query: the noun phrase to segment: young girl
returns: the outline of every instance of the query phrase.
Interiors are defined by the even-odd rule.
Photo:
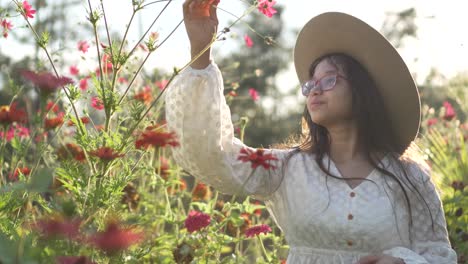
[[[234,137],[230,111],[223,94],[223,81],[221,73],[210,57],[209,48],[173,81],[166,94],[166,119],[169,128],[177,133],[181,146],[174,149],[173,156],[179,165],[203,182],[208,183],[222,192],[232,194],[247,194],[264,201],[271,215],[284,234],[290,247],[287,263],[295,264],[302,263],[385,264],[456,263],[456,254],[449,243],[442,205],[427,168],[411,159],[409,147],[417,134],[420,120],[420,104],[417,88],[403,60],[387,40],[365,23],[349,15],[331,12],[312,18],[299,33],[294,52],[294,60],[303,95],[307,97],[304,115],[303,131],[307,137],[299,146],[286,149],[257,150],[244,145],[241,141]],[[216,3],[198,0],[186,0],[183,7],[186,29],[190,40],[193,59],[209,44],[217,30]],[[251,164],[238,158],[256,154],[264,166],[252,168]]]

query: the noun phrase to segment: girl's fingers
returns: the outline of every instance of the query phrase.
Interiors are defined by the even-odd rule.
[[[186,0],[183,5],[183,11],[184,17],[188,17],[190,12],[190,7],[191,3],[195,0]]]

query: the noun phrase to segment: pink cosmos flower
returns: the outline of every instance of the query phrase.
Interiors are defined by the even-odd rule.
[[[10,22],[5,19],[3,19],[0,24],[3,29],[3,37],[6,38],[8,37],[9,30],[11,30],[13,26],[11,22]]]
[[[259,99],[259,95],[257,91],[253,88],[250,88],[249,90],[249,94],[251,98],[255,101],[257,101]]]
[[[25,18],[29,17],[30,18],[34,18],[34,14],[36,13],[36,10],[32,9],[32,6],[27,2],[29,1],[23,1],[22,7],[24,14]]]
[[[210,216],[207,214],[197,211],[190,211],[188,216],[186,220],[185,221],[185,226],[190,233],[192,233],[201,229],[209,225],[211,221]]]
[[[447,101],[446,101],[442,103],[445,109],[445,113],[443,118],[446,120],[452,120],[456,115],[456,113],[452,105]]]
[[[84,52],[82,53],[86,53],[88,50],[90,46],[87,42],[88,41],[79,41],[77,46],[79,51]]]
[[[85,79],[81,79],[79,82],[79,88],[83,91],[84,91],[88,88],[88,84],[87,79],[89,78],[83,78]]]
[[[79,74],[79,69],[75,66],[73,65],[72,67],[71,65],[69,70],[71,75],[75,76]]]
[[[248,237],[253,237],[262,233],[266,234],[272,232],[271,228],[267,225],[266,224],[262,224],[260,225],[254,226],[250,228],[248,228],[245,232],[245,236]]]
[[[156,86],[161,90],[163,90],[167,85],[169,81],[166,79],[161,80],[159,82],[159,80],[155,82]]]
[[[128,80],[124,77],[119,77],[118,80],[119,83],[123,84],[127,84],[128,82]]]
[[[38,88],[40,92],[46,95],[50,94],[56,91],[60,88],[64,86],[69,84],[73,84],[73,80],[67,77],[57,77],[53,74],[47,72],[37,73],[30,71],[26,70],[21,72],[22,76],[30,81]]]
[[[99,110],[100,110],[104,109],[104,105],[101,99],[100,99],[96,96],[94,97],[92,97],[91,102],[91,106],[96,109]]]
[[[259,0],[258,4],[258,8],[260,12],[261,12],[265,15],[270,18],[276,13],[277,13],[277,9],[276,11],[273,7],[276,3],[276,1],[272,0]]]
[[[245,34],[244,39],[247,47],[251,48],[253,46],[253,42],[249,35],[247,34]]]

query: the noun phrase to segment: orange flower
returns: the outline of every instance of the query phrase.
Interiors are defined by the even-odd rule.
[[[180,179],[180,183],[178,183],[173,187],[171,186],[167,187],[167,190],[168,194],[173,195],[177,193],[177,192],[181,192],[186,190],[187,188],[187,184],[185,180],[184,179]]]
[[[59,113],[56,117],[50,118],[46,118],[44,122],[45,129],[47,130],[54,129],[58,127],[63,124],[64,120],[63,119],[63,113]]]
[[[211,200],[212,193],[210,189],[207,185],[202,183],[198,183],[194,188],[192,192],[192,200],[195,201],[208,201],[210,198]]]
[[[134,95],[134,99],[142,102],[146,104],[148,104],[151,102],[152,98],[151,93],[151,89],[149,86],[145,86],[143,90],[139,92]]]
[[[167,132],[155,130],[155,127],[151,126],[151,127],[146,128],[146,130],[141,133],[135,144],[136,148],[141,149],[146,149],[152,146],[156,148],[157,147],[164,147],[169,145],[174,147],[179,146],[176,136],[175,132]]]
[[[61,147],[58,151],[58,156],[61,158],[66,159],[71,157],[80,162],[85,160],[86,158],[84,152],[81,148],[81,147],[73,143],[67,143],[66,142],[65,147]]]
[[[99,157],[102,160],[107,161],[111,161],[115,159],[116,158],[124,156],[124,154],[121,154],[113,151],[115,150],[109,147],[102,147],[94,151],[92,151],[89,153],[93,156]]]
[[[0,109],[0,123],[6,124],[10,124],[14,122],[24,123],[27,121],[26,112],[17,108],[17,103],[15,102],[10,105],[12,106],[1,106]]]

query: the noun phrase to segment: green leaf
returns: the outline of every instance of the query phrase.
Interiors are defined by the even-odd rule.
[[[42,168],[44,169],[40,169],[31,177],[31,181],[28,187],[29,190],[33,192],[43,192],[47,191],[49,187],[52,182],[53,174],[53,170],[49,168]]]
[[[14,253],[16,252],[15,250],[14,243],[9,239],[4,234],[0,233],[0,263],[13,263],[15,258]]]

